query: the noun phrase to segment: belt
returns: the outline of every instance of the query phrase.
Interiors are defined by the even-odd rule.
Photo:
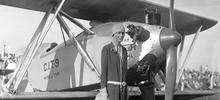
[[[144,81],[142,81],[137,84],[139,85],[143,85],[147,83],[152,83],[152,81],[146,80]]]
[[[126,82],[122,82],[112,81],[107,81],[108,84],[117,85],[126,86],[128,84]]]

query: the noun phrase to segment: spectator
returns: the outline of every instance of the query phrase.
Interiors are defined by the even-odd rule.
[[[0,69],[3,69],[3,65],[4,61],[2,58],[2,55],[0,53]]]

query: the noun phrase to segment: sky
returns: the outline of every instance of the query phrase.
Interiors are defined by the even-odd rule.
[[[3,48],[5,44],[7,45],[6,50],[7,51],[14,52],[19,49],[24,47],[28,44],[30,40],[37,28],[45,13],[24,9],[0,5],[0,28],[1,26],[0,33],[0,52],[3,52]],[[57,42],[58,44],[64,41],[63,40],[63,39],[59,37],[62,37],[60,27],[57,20],[55,20],[53,25],[52,25],[43,42]],[[82,30],[72,23],[66,19],[65,19],[71,29],[74,30],[74,33],[78,33],[82,31]],[[80,20],[86,27],[90,27],[88,21]],[[53,15],[50,15],[49,19],[48,23],[49,22]]]
[[[3,50],[3,45],[6,44],[12,53],[13,52],[26,46],[30,40],[40,22],[43,17],[44,13],[40,12],[11,7],[5,6],[0,5],[0,52],[4,51]],[[198,38],[192,51],[185,65],[187,69],[188,68],[199,69],[200,66],[209,66],[210,70],[220,71],[220,55],[219,51],[220,47],[220,25],[218,24],[212,28],[200,33]],[[175,9],[202,16],[220,21],[220,13],[217,12],[220,11],[220,0],[175,0]],[[63,41],[61,37],[62,37],[58,22],[56,20],[47,35],[44,42],[55,42],[60,43]],[[184,56],[189,47],[193,37],[193,35],[189,35],[191,36],[187,36],[184,44],[184,48],[183,55],[181,59],[182,61],[185,57]],[[73,24],[66,20],[70,26],[73,31],[78,34],[82,30]],[[162,5],[169,5],[169,0],[149,0],[149,1],[158,3]],[[89,27],[88,22],[80,20],[87,27]]]

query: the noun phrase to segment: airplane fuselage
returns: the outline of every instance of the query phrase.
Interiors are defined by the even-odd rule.
[[[73,45],[74,43],[68,40],[66,43],[67,44],[63,43],[55,47],[49,51],[46,49],[50,48],[50,45],[44,49],[35,57],[31,66],[28,70],[28,77],[30,85],[34,88],[45,91],[50,90],[58,90],[77,87],[83,86],[100,82],[99,77],[90,68],[83,59],[79,53],[76,47]],[[160,44],[160,35],[162,31],[167,28],[159,26],[133,22],[108,22],[110,23],[101,24],[97,26],[92,29],[96,35],[88,35],[84,33],[77,36],[77,39],[81,44],[87,52],[90,57],[94,63],[99,72],[101,72],[101,51],[103,46],[111,42],[111,35],[109,34],[111,27],[115,24],[121,24],[125,27],[127,32],[127,26],[131,24],[142,27],[146,30],[150,32],[149,37],[144,41],[134,41],[127,33],[125,36],[122,45],[127,49],[128,53],[128,69],[134,65],[139,61],[143,59],[145,55],[152,54],[158,59],[164,56],[164,51]]]

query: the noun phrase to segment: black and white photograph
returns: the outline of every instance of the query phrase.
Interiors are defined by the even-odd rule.
[[[220,19],[220,0],[0,0],[0,99],[3,100],[220,100],[220,27],[219,23]]]

